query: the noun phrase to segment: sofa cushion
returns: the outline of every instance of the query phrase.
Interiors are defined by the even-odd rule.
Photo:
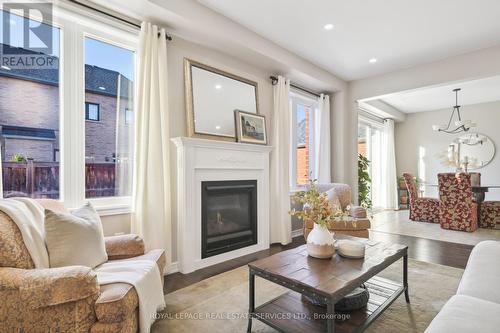
[[[457,294],[475,297],[500,304],[500,289],[496,287],[500,279],[500,242],[496,241],[483,241],[476,245],[471,252],[468,262],[457,291]]]
[[[428,333],[442,333],[446,332],[461,333],[479,332],[484,333],[494,333],[499,331],[500,323],[500,304],[495,303],[464,295],[455,295],[446,303],[442,309],[433,320],[425,332]]]

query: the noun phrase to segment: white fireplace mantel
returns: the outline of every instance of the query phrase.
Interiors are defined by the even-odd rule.
[[[269,202],[270,198],[269,179],[269,155],[273,147],[269,146],[181,137],[171,139],[177,147],[177,246],[178,266],[180,273],[187,273],[228,260],[269,248]],[[221,254],[201,259],[201,181],[222,181],[224,180],[257,180],[257,244]]]

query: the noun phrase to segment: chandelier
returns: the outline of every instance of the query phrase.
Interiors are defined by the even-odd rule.
[[[433,125],[432,130],[452,134],[469,131],[469,129],[476,127],[476,124],[471,122],[470,120],[462,120],[460,112],[460,105],[458,105],[458,92],[462,89],[458,88],[452,91],[455,92],[456,102],[449,120],[447,125]],[[452,123],[456,113],[458,118],[454,123],[455,128],[452,127]]]

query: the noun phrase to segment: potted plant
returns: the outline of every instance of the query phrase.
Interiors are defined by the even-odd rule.
[[[370,197],[371,179],[368,170],[370,162],[364,155],[358,154],[358,200],[359,204],[366,209],[370,209],[372,206],[371,195]]]
[[[22,163],[26,163],[27,161],[26,157],[22,154],[18,153],[12,155],[11,160],[13,162]]]
[[[310,181],[309,187],[307,191],[297,192],[292,198],[293,201],[303,204],[303,209],[289,211],[290,215],[295,216],[304,221],[310,221],[314,222],[313,230],[309,234],[307,238],[307,252],[312,257],[324,259],[331,258],[335,252],[334,240],[333,235],[328,229],[328,224],[336,215],[330,201],[325,193],[320,193],[316,185],[316,181]]]
[[[405,189],[407,188],[405,180],[403,176],[399,176],[398,179],[398,185],[399,189]]]

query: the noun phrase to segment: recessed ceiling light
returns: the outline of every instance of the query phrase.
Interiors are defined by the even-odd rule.
[[[370,60],[369,58],[369,63],[373,63],[372,64],[377,62],[378,61],[377,58],[371,58]]]
[[[220,130],[221,128],[222,127],[218,125],[216,126],[215,127],[216,130]]]
[[[99,86],[98,89],[102,90],[106,90],[106,88],[102,86]]]
[[[218,84],[214,86],[216,87],[215,88],[218,90],[219,90],[223,87],[219,84]]]
[[[2,64],[1,68],[7,70],[11,70],[11,68],[7,66],[3,65]]]
[[[334,25],[329,23],[330,24],[325,24],[324,27],[325,30],[332,30],[334,27]]]

